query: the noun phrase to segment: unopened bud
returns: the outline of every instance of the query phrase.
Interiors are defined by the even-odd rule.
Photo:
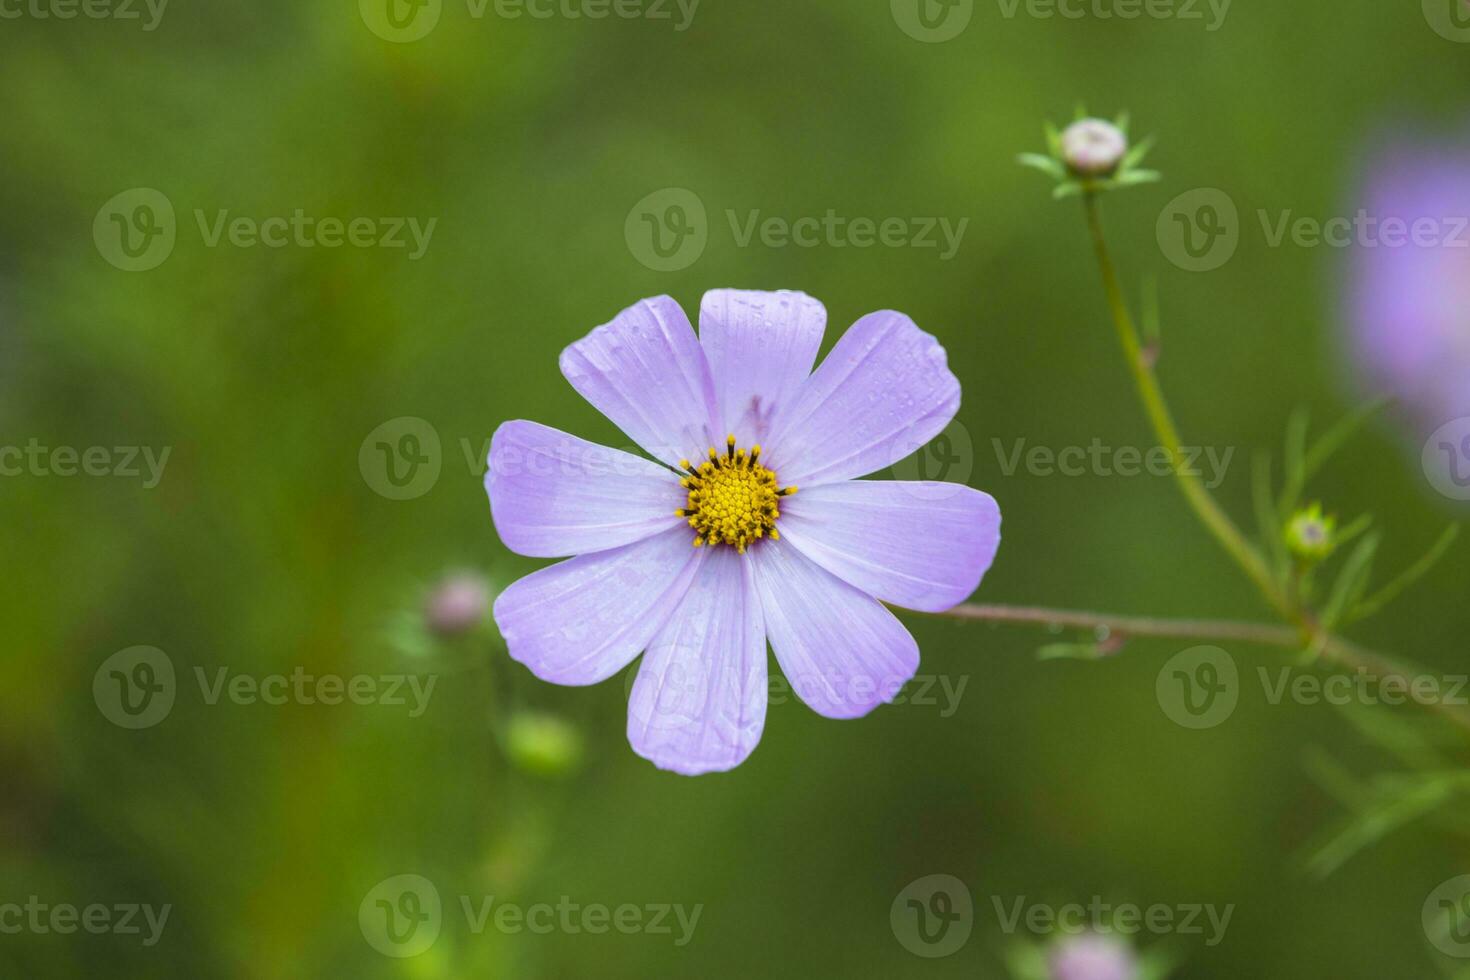
[[[1114,938],[1092,934],[1064,938],[1054,947],[1049,958],[1049,980],[1138,980],[1138,962],[1131,948]]]
[[[1314,562],[1323,560],[1330,554],[1335,546],[1336,519],[1329,516],[1324,516],[1321,504],[1315,504],[1293,514],[1286,527],[1284,535],[1287,546],[1291,553],[1301,560]]]
[[[1089,118],[1073,123],[1061,135],[1062,156],[1068,167],[1076,174],[1088,177],[1101,177],[1113,173],[1119,166],[1128,149],[1127,138],[1117,126],[1104,120]]]
[[[425,610],[425,619],[431,631],[441,636],[453,636],[466,633],[476,628],[484,621],[490,602],[490,590],[488,584],[477,575],[462,573],[447,577],[435,588],[428,598]]]
[[[512,762],[520,768],[538,775],[555,776],[570,772],[579,764],[582,753],[582,739],[576,728],[555,715],[533,712],[519,712],[510,719],[506,726],[504,739],[506,752]]]

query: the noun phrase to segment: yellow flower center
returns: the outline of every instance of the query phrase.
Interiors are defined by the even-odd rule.
[[[750,543],[764,537],[779,539],[776,522],[780,515],[779,498],[796,492],[796,487],[779,488],[775,472],[757,462],[762,448],[757,444],[748,451],[735,448],[736,437],[732,434],[727,437],[726,451],[722,456],[714,446],[708,450],[708,459],[695,468],[686,458],[679,465],[690,474],[679,482],[688,492],[687,507],[676,511],[695,531],[694,546],[728,544],[743,554]]]

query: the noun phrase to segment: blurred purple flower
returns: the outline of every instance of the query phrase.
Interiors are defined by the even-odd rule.
[[[442,636],[453,636],[468,632],[483,623],[491,599],[489,587],[481,577],[467,573],[460,573],[445,578],[433,591],[426,602],[425,619],[431,631]]]
[[[1135,955],[1127,945],[1114,938],[1092,934],[1085,934],[1062,939],[1052,950],[1049,958],[1050,980],[1136,980],[1138,965]]]
[[[506,422],[493,436],[486,482],[496,529],[506,545],[524,556],[573,558],[529,575],[500,593],[493,611],[511,656],[547,682],[582,686],[610,678],[646,650],[629,702],[628,736],[634,750],[660,767],[686,774],[728,770],[746,759],[761,737],[767,704],[767,639],[793,688],[818,714],[854,718],[893,698],[918,667],[917,644],[883,602],[928,611],[946,610],[972,594],[999,544],[999,510],[989,495],[955,484],[856,480],[907,456],[944,430],[960,404],[960,388],[937,341],[899,312],[878,312],[858,320],[813,373],[827,318],[823,305],[802,293],[716,290],[701,301],[699,338],[680,306],[667,296],[644,300],[564,350],[559,365],[570,384],[658,463],[526,421]]]
[[[1348,293],[1353,352],[1362,378],[1377,392],[1393,395],[1410,415],[1422,436],[1448,420],[1470,415],[1470,143],[1435,143],[1400,136],[1371,156],[1357,199],[1364,222],[1356,233]]]

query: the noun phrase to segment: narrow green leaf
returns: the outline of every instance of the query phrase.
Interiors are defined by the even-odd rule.
[[[1271,458],[1268,452],[1258,450],[1253,460],[1252,477],[1253,499],[1258,530],[1275,572],[1275,578],[1278,584],[1283,581],[1289,564],[1282,535],[1284,517],[1277,512],[1271,488]]]
[[[1051,157],[1042,154],[1024,153],[1017,156],[1017,161],[1020,165],[1041,171],[1057,179],[1065,178],[1066,172],[1063,166],[1056,160]]]
[[[1159,182],[1162,178],[1162,173],[1152,170],[1129,170],[1116,179],[1114,183],[1119,186],[1129,186]]]
[[[1385,396],[1366,403],[1338,421],[1321,436],[1307,454],[1304,464],[1304,477],[1309,479],[1368,421],[1393,402],[1393,398]]]
[[[1399,778],[1378,788],[1374,798],[1354,815],[1311,856],[1307,864],[1318,877],[1327,877],[1366,847],[1381,840],[1394,831],[1413,821],[1429,814],[1453,798],[1454,783],[1442,774]]]
[[[1056,185],[1052,193],[1053,200],[1058,200],[1073,196],[1081,195],[1083,189],[1081,185],[1073,180]]]
[[[1059,159],[1063,156],[1061,138],[1060,133],[1054,125],[1049,121],[1045,123],[1044,130],[1049,150],[1052,156]]]
[[[1334,534],[1334,544],[1339,547],[1358,537],[1372,526],[1374,518],[1369,514],[1364,514],[1354,520],[1343,527]]]
[[[1103,655],[1096,644],[1078,643],[1054,643],[1042,647],[1036,651],[1036,658],[1041,661],[1062,659],[1085,660],[1096,660],[1101,659]]]
[[[1305,406],[1294,410],[1288,421],[1285,438],[1284,487],[1277,509],[1284,519],[1289,516],[1296,507],[1305,486],[1306,476],[1306,439],[1309,422],[1309,414]]]
[[[1370,532],[1357,545],[1343,564],[1334,583],[1327,602],[1321,613],[1322,622],[1329,629],[1335,628],[1344,614],[1356,604],[1366,588],[1372,569],[1372,563],[1382,535]]]
[[[1428,551],[1403,572],[1370,596],[1355,605],[1349,617],[1348,622],[1359,620],[1375,614],[1414,584],[1432,569],[1448,551],[1460,532],[1459,524],[1450,524],[1440,535]]]
[[[1154,137],[1150,136],[1130,147],[1121,161],[1120,168],[1125,171],[1131,170],[1143,161],[1154,145]]]

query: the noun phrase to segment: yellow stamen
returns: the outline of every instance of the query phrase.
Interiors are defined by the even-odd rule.
[[[708,448],[708,460],[693,469],[687,459],[679,464],[692,475],[680,479],[680,486],[688,490],[687,506],[676,512],[696,531],[694,547],[731,545],[742,555],[750,544],[763,538],[780,540],[774,523],[780,516],[779,497],[795,492],[795,487],[781,489],[772,470],[758,463],[761,447],[757,444],[748,451],[736,448],[736,437],[732,434],[727,437],[724,455],[715,447]]]

